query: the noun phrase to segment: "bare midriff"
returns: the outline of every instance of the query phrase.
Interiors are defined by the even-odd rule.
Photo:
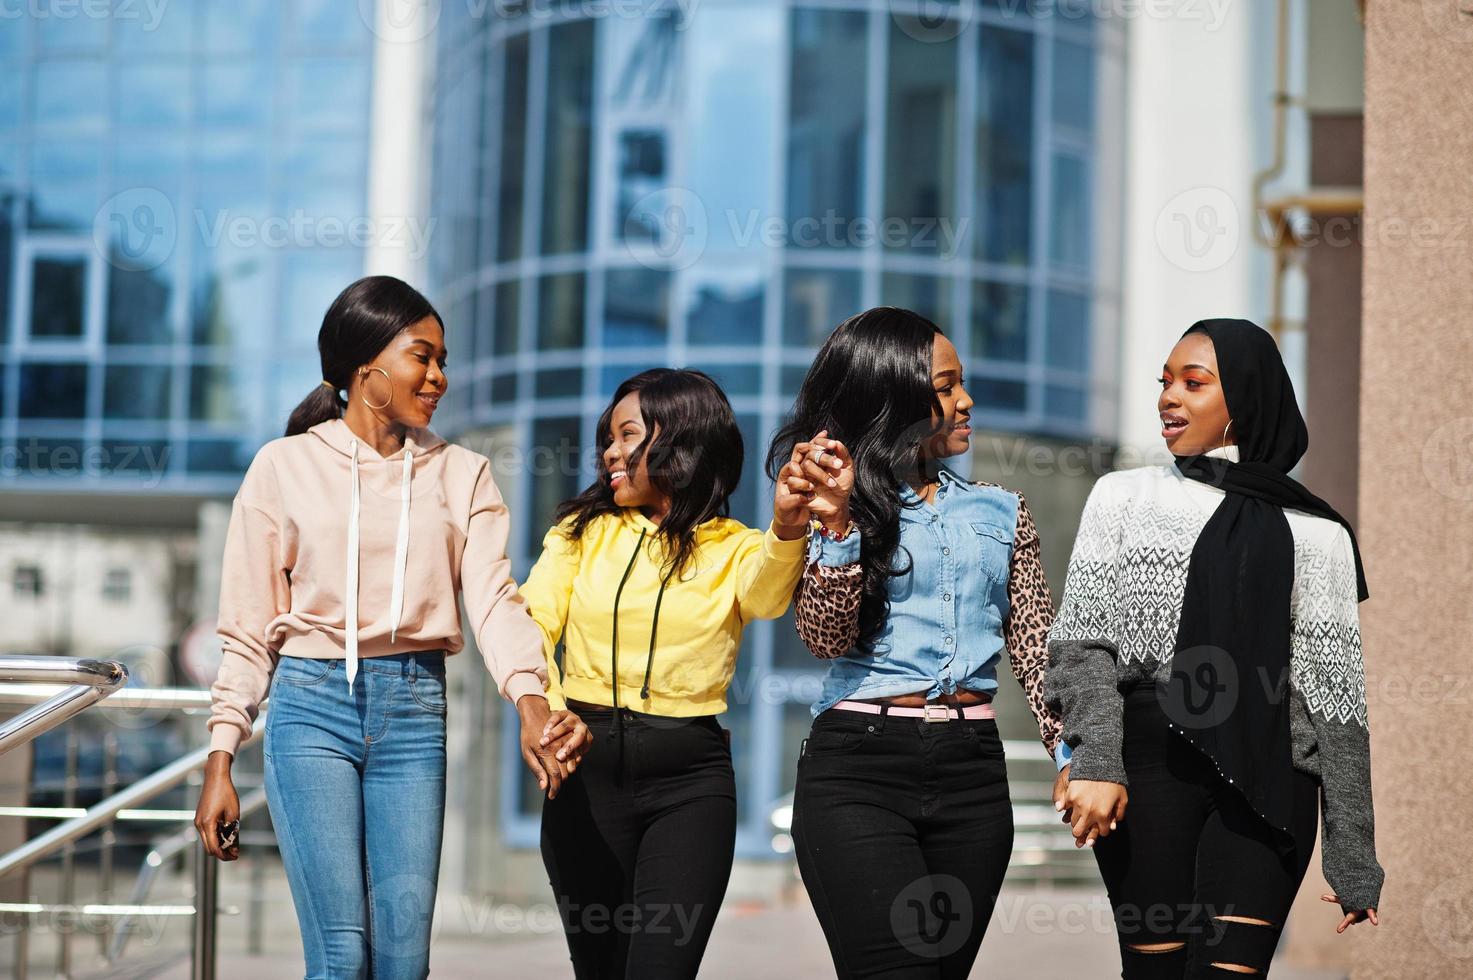
[[[940,704],[966,706],[988,703],[993,699],[991,693],[960,690],[952,694],[944,694],[937,698],[928,701],[923,693],[918,693],[879,698],[853,699],[878,704],[888,704],[894,707],[923,707],[928,704]]]

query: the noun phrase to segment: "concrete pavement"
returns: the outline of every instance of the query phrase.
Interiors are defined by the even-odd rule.
[[[1119,959],[1102,888],[1039,889],[1031,886],[1009,887],[1004,889],[972,977],[1071,980],[1119,976]],[[818,922],[800,889],[786,889],[779,903],[728,902],[717,925],[701,976],[713,980],[788,980],[834,976]],[[559,978],[571,976],[563,936],[532,908],[493,907],[488,907],[479,918],[485,928],[478,937],[441,930],[432,951],[432,975],[453,978],[524,977]],[[264,956],[244,956],[240,951],[242,938],[227,925],[221,937],[220,980],[272,980],[300,976],[300,954],[295,928],[269,928]],[[1276,980],[1337,980],[1342,974],[1291,969],[1280,962],[1271,973]],[[150,976],[187,980],[187,966],[181,964]],[[1327,917],[1324,928],[1333,929],[1334,922]]]

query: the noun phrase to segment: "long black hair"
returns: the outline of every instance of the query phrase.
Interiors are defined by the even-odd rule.
[[[348,286],[335,298],[325,314],[318,336],[322,378],[333,386],[333,390],[320,383],[293,409],[284,435],[297,435],[322,422],[343,417],[347,405],[346,394],[355,371],[372,360],[403,330],[428,317],[433,317],[444,326],[441,316],[421,293],[397,277],[380,275],[361,278]]]
[[[859,647],[870,652],[889,611],[888,579],[911,571],[892,567],[900,536],[900,485],[910,476],[923,471],[922,441],[931,433],[941,407],[932,383],[933,345],[941,331],[933,322],[909,310],[880,306],[857,314],[840,324],[821,347],[800,388],[790,418],[775,434],[767,456],[767,475],[775,481],[796,445],[823,430],[849,448],[856,473],[850,500],[850,514],[861,533],[862,596],[859,614]]]
[[[615,500],[603,454],[612,442],[611,423],[616,405],[629,394],[637,392],[646,435],[627,462],[631,474],[644,457],[651,486],[670,499],[670,508],[656,535],[664,544],[666,573],[679,576],[696,550],[696,528],[708,519],[729,514],[729,498],[739,482],[744,458],[743,440],[728,398],[713,378],[697,370],[658,368],[639,373],[620,384],[600,417],[597,428],[597,476],[593,483],[577,496],[562,502],[555,511],[557,523],[573,517],[567,534],[576,541],[596,517],[622,510]]]

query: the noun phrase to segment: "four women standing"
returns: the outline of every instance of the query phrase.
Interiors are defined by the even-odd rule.
[[[455,594],[463,591],[479,647],[499,687],[522,716],[522,753],[545,791],[542,850],[578,977],[695,977],[731,872],[737,813],[730,750],[719,723],[746,622],[781,615],[796,590],[799,634],[829,668],[800,757],[793,826],[799,865],[840,976],[966,977],[977,954],[1012,848],[1012,810],[992,699],[1004,651],[1063,773],[1056,795],[1081,844],[1094,845],[1117,913],[1127,977],[1264,971],[1312,845],[1317,792],[1325,794],[1325,868],[1349,923],[1374,913],[1381,876],[1374,857],[1355,598],[1365,595],[1353,538],[1337,515],[1286,475],[1304,448],[1303,428],[1271,337],[1242,321],[1209,321],[1190,330],[1168,364],[1160,407],[1176,466],[1102,478],[1086,509],[1056,625],[1032,519],[1020,493],[959,478],[941,462],[968,449],[971,405],[956,350],[933,323],[903,309],[872,309],[841,324],[821,350],[767,459],[776,486],[771,527],[750,530],[726,515],[744,452],[726,396],[699,371],[654,370],[624,381],[598,423],[598,478],[561,508],[520,593],[504,555],[509,519],[483,457],[444,443],[425,428],[445,387],[443,329],[430,305],[401,281],[373,276],[344,290],[322,325],[324,387],[295,412],[287,437],[263,447],[235,499],[219,623],[225,651],[210,726],[215,747],[195,823],[212,855],[233,858],[223,828],[239,815],[228,764],[268,688],[267,788],[312,976],[425,976],[444,800],[444,656],[461,648]],[[1161,901],[1211,909],[1206,929],[1129,933],[1129,913]],[[1207,445],[1221,414],[1233,431]]]

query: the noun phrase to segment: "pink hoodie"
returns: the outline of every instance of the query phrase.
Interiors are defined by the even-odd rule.
[[[254,721],[279,656],[347,660],[347,680],[351,687],[359,658],[438,649],[454,654],[463,648],[457,594],[463,592],[469,620],[490,673],[507,700],[545,692],[547,672],[540,633],[515,585],[506,553],[510,519],[485,457],[447,442],[427,429],[409,429],[404,448],[385,459],[340,419],[321,423],[302,435],[273,440],[258,451],[234,501],[224,554],[218,621],[224,656],[211,693],[210,746],[233,754]]]

